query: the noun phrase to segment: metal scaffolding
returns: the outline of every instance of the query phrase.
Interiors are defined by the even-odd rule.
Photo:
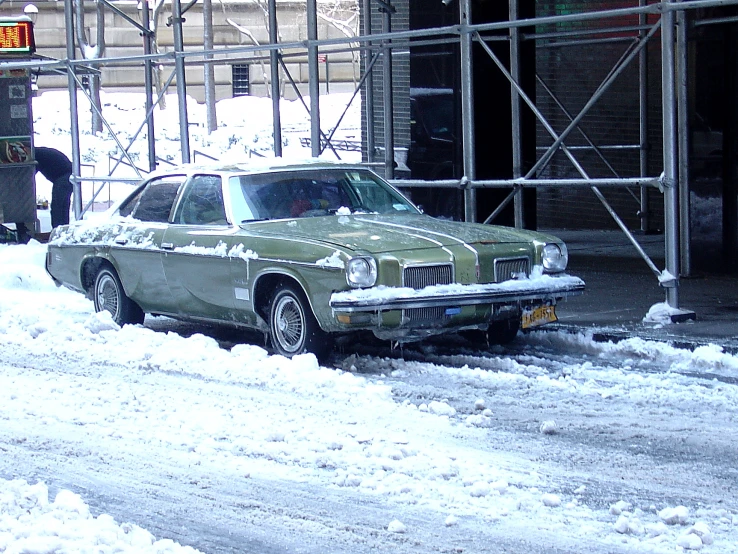
[[[402,187],[449,187],[464,190],[466,220],[475,219],[477,190],[485,188],[509,189],[509,196],[484,220],[491,222],[507,204],[513,203],[515,226],[523,227],[522,190],[533,187],[588,187],[603,205],[665,289],[667,305],[679,310],[679,280],[683,268],[690,268],[689,234],[688,133],[686,114],[686,23],[688,10],[738,5],[738,0],[661,1],[635,0],[632,7],[520,19],[517,0],[509,0],[509,20],[474,24],[471,0],[458,0],[459,24],[408,31],[392,31],[392,17],[395,10],[390,0],[362,0],[361,7],[366,16],[374,5],[382,12],[381,32],[374,32],[370,17],[364,17],[364,34],[357,37],[318,39],[316,0],[307,0],[307,41],[278,42],[276,0],[268,0],[270,44],[184,51],[182,36],[183,21],[180,0],[172,0],[173,52],[153,54],[147,2],[143,2],[143,25],[126,17],[143,35],[143,55],[82,60],[74,58],[76,53],[72,0],[65,0],[67,59],[1,62],[0,69],[27,68],[35,70],[65,72],[68,76],[75,185],[74,215],[81,217],[85,208],[81,205],[78,106],[79,71],[90,71],[103,64],[107,67],[142,66],[145,75],[146,117],[137,134],[147,126],[149,172],[157,166],[152,110],[175,77],[180,118],[182,162],[190,162],[185,66],[232,63],[239,60],[266,60],[270,64],[275,157],[282,155],[278,76],[282,71],[311,116],[311,146],[313,157],[332,147],[333,134],[326,136],[319,124],[318,55],[360,50],[365,70],[351,99],[364,87],[367,128],[363,139],[366,146],[365,163],[383,168],[386,178],[394,178],[393,94],[393,52],[408,50],[413,45],[459,44],[460,89],[463,149],[463,178],[437,181],[401,180]],[[520,84],[520,42],[545,40],[557,43],[595,44],[607,41],[622,41],[626,50],[578,113],[569,113],[541,77],[537,75],[539,90],[547,92],[569,121],[563,130],[556,130]],[[481,46],[510,84],[512,106],[512,179],[477,179],[474,132],[474,95],[472,46]],[[640,176],[621,178],[607,161],[607,147],[597,147],[580,126],[583,119],[630,63],[638,63],[640,144],[617,146],[640,152]],[[600,191],[602,187],[627,189],[638,186],[642,230],[647,229],[648,188],[663,192],[664,212],[665,269],[659,269]],[[654,42],[660,33],[662,92],[663,170],[649,176],[646,156],[648,75],[646,46]],[[551,138],[551,144],[537,150],[538,158],[529,170],[523,171],[521,148],[521,112],[528,107]],[[580,178],[543,178],[539,175],[557,153],[564,153]],[[308,60],[310,105],[306,104],[285,62],[293,59]],[[581,151],[594,152],[615,174],[608,178],[591,178],[577,157]],[[533,33],[526,31],[549,24],[596,22],[602,27],[549,33]],[[383,107],[383,163],[376,163],[375,107]],[[156,65],[173,71],[156,101],[152,96],[153,70]],[[615,36],[606,21],[635,15],[639,24],[614,30],[627,37]],[[501,59],[488,44],[504,39],[509,45],[509,59]],[[384,94],[377,98],[367,80],[379,71]],[[121,163],[136,167],[127,153],[136,136],[127,147],[119,143]],[[567,146],[567,139],[577,133],[585,139],[586,146]],[[98,0],[113,10],[119,9],[108,0]],[[109,176],[95,179],[102,182],[120,180]]]

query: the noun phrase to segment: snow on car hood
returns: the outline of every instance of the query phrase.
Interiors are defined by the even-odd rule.
[[[437,219],[424,215],[392,215],[354,214],[349,216],[342,215],[295,219],[287,222],[281,221],[278,225],[285,226],[290,237],[311,240],[319,240],[337,247],[372,253],[393,252],[464,244],[527,243],[532,240],[544,242],[557,241],[554,238],[540,233],[497,226],[464,223]],[[258,234],[274,235],[277,222],[272,221],[249,225],[249,231]]]

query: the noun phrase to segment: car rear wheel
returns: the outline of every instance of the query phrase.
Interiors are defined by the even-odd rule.
[[[93,296],[94,307],[97,312],[106,311],[110,313],[113,319],[118,325],[143,323],[145,315],[140,307],[126,295],[119,278],[115,270],[105,265],[97,274],[94,285]]]
[[[269,324],[272,346],[277,353],[287,357],[291,357],[301,353],[310,352],[314,354],[322,361],[330,351],[332,344],[328,335],[320,327],[302,291],[291,285],[286,285],[276,290],[270,302]]]

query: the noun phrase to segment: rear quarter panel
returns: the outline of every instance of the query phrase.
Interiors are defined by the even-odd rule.
[[[49,245],[47,250],[46,269],[53,279],[65,286],[80,292],[85,292],[85,288],[82,282],[81,268],[82,264],[86,257],[94,254],[94,249],[88,246],[76,245],[71,246],[67,245],[61,246]]]

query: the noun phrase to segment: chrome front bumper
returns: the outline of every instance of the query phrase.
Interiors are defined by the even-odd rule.
[[[430,286],[419,290],[395,287],[382,287],[335,293],[331,297],[329,304],[334,313],[381,312],[419,308],[448,307],[457,307],[475,305],[487,305],[555,301],[563,298],[582,294],[585,287],[584,281],[576,277],[565,275],[557,277],[547,276],[531,280],[510,281],[498,284],[468,285],[446,285]]]

